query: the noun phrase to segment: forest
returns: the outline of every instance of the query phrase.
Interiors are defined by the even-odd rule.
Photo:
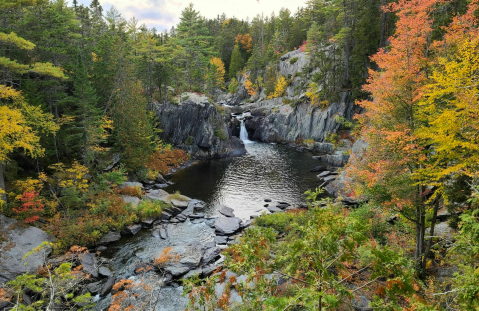
[[[208,20],[191,4],[182,10],[179,24],[161,32],[133,18],[126,20],[114,6],[105,12],[98,0],[87,6],[60,0],[3,0],[0,4],[0,310],[435,310],[479,310],[479,0],[308,0],[294,12],[284,9],[269,16],[262,14],[247,20],[221,15]],[[111,232],[131,232],[133,226],[154,231],[154,225],[189,198],[177,191],[163,199],[149,199],[156,184],[173,185],[169,178],[180,169],[201,160],[190,151],[195,143],[202,150],[241,138],[232,106],[247,106],[250,120],[263,120],[273,132],[277,123],[294,127],[277,116],[304,111],[304,115],[330,112],[346,98],[355,113],[326,115],[335,130],[322,133],[324,140],[298,135],[291,140],[261,141],[294,145],[302,150],[327,145],[350,160],[334,168],[345,181],[344,189],[336,198],[326,194],[320,183],[305,193],[307,206],[264,214],[251,221],[251,227],[234,230],[239,238],[221,249],[222,263],[207,274],[204,269],[194,277],[182,272],[175,282],[182,287],[187,304],[183,308],[162,309],[151,279],[181,261],[169,245],[148,263],[134,268],[135,279],[107,276],[102,282],[111,283],[105,295],[86,289],[99,274],[88,269],[86,261]],[[167,105],[186,113],[186,105],[198,95],[215,113],[210,143],[200,142],[190,132],[180,145],[169,137],[158,106]],[[8,241],[12,231],[35,227],[53,238],[28,248],[19,259],[40,256],[40,266],[11,276],[6,257],[1,257],[16,246]],[[360,154],[343,146],[347,141],[367,144]],[[110,305],[99,308],[96,303],[108,294]],[[284,69],[301,65],[302,70],[284,75]],[[170,117],[172,126],[189,127]],[[278,105],[272,108],[253,105],[264,102]],[[245,117],[247,134],[252,132]]]

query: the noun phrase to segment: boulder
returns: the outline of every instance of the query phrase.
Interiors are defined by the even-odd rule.
[[[183,210],[187,208],[189,204],[189,200],[180,200],[175,199],[171,200],[171,202],[174,207],[181,208]]]
[[[235,217],[234,212],[235,211],[231,208],[224,206],[220,208],[219,212],[223,215],[227,217]]]
[[[135,235],[142,229],[142,225],[140,224],[135,224],[128,226],[124,228],[121,232],[121,234],[130,235]]]
[[[99,265],[98,260],[95,253],[86,253],[81,256],[80,261],[81,264],[84,272],[91,275],[93,277],[97,279],[99,275],[98,270]]]
[[[190,271],[196,269],[199,265],[203,256],[203,247],[201,243],[197,242],[193,242],[188,244],[182,245],[175,245],[171,247],[169,254],[172,259],[163,264],[160,268],[169,273],[174,277],[178,277],[185,274]],[[158,253],[156,257],[161,257],[162,251]]]
[[[158,190],[153,190],[146,194],[146,198],[150,200],[157,200],[165,202],[168,202],[169,194],[169,193],[161,189],[156,189]]]
[[[239,230],[241,222],[242,222],[240,218],[234,217],[220,217],[215,220],[215,231],[220,235],[228,235],[232,234],[238,230]]]
[[[221,252],[221,250],[215,245],[214,247],[208,248],[205,251],[202,260],[202,264],[205,265],[210,263],[216,260],[216,258],[218,258]]]
[[[132,205],[133,208],[139,207],[138,206],[140,202],[140,199],[136,197],[128,196],[122,196],[123,201],[128,204],[128,203]]]
[[[103,297],[110,293],[112,289],[114,284],[115,284],[115,279],[114,277],[110,277],[102,287],[100,291],[100,296]]]
[[[27,226],[7,217],[0,215],[0,287],[6,282],[13,279],[22,274],[28,272],[32,273],[36,271],[38,267],[44,265],[44,255],[48,256],[51,252],[51,248],[45,248],[41,251],[32,254],[25,259],[22,258],[29,252],[44,242],[53,242],[56,238],[35,227]]]
[[[152,227],[154,222],[155,222],[155,219],[151,218],[150,219],[146,219],[141,221],[141,223],[142,227],[146,228],[150,228]]]
[[[101,266],[98,270],[99,275],[103,276],[104,277],[112,277],[113,275],[113,274],[109,268],[104,266]]]
[[[103,236],[102,239],[97,243],[100,245],[105,245],[117,242],[118,241],[121,239],[121,235],[120,232],[114,231],[111,232]]]
[[[99,280],[98,282],[90,283],[86,285],[87,290],[93,295],[95,295],[99,293],[102,288],[101,282]]]
[[[215,243],[218,244],[225,244],[227,243],[228,237],[226,236],[215,236],[214,239]]]

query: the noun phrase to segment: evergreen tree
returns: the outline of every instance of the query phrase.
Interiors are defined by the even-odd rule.
[[[243,66],[243,60],[241,55],[240,48],[238,44],[236,44],[233,51],[229,68],[229,75],[231,79],[236,77],[238,74],[238,72],[242,70]]]

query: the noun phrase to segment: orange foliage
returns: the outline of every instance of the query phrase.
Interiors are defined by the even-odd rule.
[[[179,255],[175,255],[171,253],[172,248],[170,247],[166,247],[162,252],[160,256],[159,257],[155,259],[154,264],[158,266],[161,266],[169,262],[174,261],[179,261],[180,257]]]
[[[125,195],[128,196],[138,197],[141,198],[142,192],[141,188],[139,187],[125,187],[118,190],[119,194]]]
[[[163,149],[161,150],[157,150],[150,158],[146,166],[148,168],[162,174],[166,174],[171,169],[178,167],[189,159],[189,157],[186,151],[178,149]]]
[[[235,38],[235,43],[241,43],[241,47],[248,53],[250,53],[252,50],[252,42],[253,42],[252,38],[249,34],[241,35],[243,34],[238,34]]]

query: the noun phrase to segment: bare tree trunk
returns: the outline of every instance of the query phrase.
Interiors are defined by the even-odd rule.
[[[434,204],[433,217],[431,223],[430,237],[428,240],[426,248],[424,254],[424,256],[422,264],[423,268],[425,268],[427,263],[427,258],[429,254],[432,244],[432,236],[434,236],[434,231],[437,218],[437,214],[439,206],[439,199],[436,199],[435,206]]]

